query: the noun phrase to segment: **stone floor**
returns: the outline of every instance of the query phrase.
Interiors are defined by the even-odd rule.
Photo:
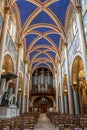
[[[47,118],[46,114],[41,114],[36,125],[35,124],[35,129],[33,130],[58,130],[58,128],[54,128],[56,127],[52,124],[51,123],[49,119]]]

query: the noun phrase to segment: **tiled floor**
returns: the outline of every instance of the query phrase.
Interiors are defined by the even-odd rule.
[[[58,130],[58,128],[54,128],[56,127],[52,124],[51,123],[50,121],[45,114],[41,114],[36,125],[35,124],[35,129],[33,130]]]

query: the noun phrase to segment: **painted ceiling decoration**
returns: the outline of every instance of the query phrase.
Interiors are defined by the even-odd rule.
[[[26,39],[26,56],[28,56],[30,61],[30,67],[34,70],[39,67],[42,66],[49,68],[51,71],[55,71],[52,69],[56,69],[56,65],[55,61],[56,57],[60,58],[59,48],[60,38],[60,36],[63,40],[63,42],[66,42],[65,23],[66,16],[67,10],[69,6],[71,3],[75,5],[79,3],[77,2],[80,0],[9,0],[9,4],[14,6],[19,11],[21,23],[20,40],[20,42],[24,40],[22,39]],[[16,2],[16,3],[13,2],[17,1]]]

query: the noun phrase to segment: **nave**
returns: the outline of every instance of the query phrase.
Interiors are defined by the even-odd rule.
[[[58,130],[58,127],[55,128],[54,124],[52,124],[48,117],[47,118],[46,114],[40,114],[37,124],[35,125],[35,129],[33,130]]]
[[[25,113],[20,116],[12,118],[6,119],[0,119],[0,130],[87,130],[87,116],[85,115],[71,115],[69,114],[65,115],[67,114],[62,115],[56,112],[52,112],[42,113],[33,112],[31,113]]]

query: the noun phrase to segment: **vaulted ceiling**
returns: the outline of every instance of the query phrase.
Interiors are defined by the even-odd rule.
[[[21,32],[21,36],[22,40],[25,36],[26,41],[26,45],[27,49],[26,53],[29,57],[31,68],[32,66],[34,70],[37,67],[43,66],[48,68],[51,70],[56,67],[55,62],[55,57],[60,55],[58,47],[59,47],[59,41],[61,36],[64,40],[66,36],[64,28],[67,8],[70,2],[70,0],[19,0],[16,2],[19,9],[21,20],[21,24],[22,28]]]

